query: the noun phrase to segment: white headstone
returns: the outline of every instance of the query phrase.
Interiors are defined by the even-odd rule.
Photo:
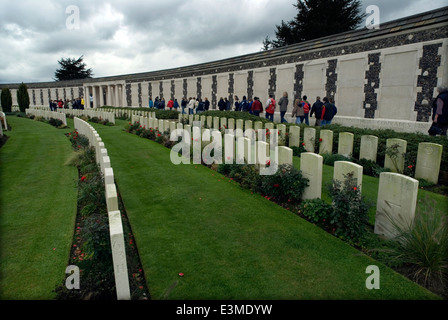
[[[319,148],[319,154],[332,154],[333,150],[333,131],[324,129],[322,129],[321,131],[320,129]]]
[[[415,179],[423,179],[432,183],[437,184],[438,182],[439,175],[442,156],[443,146],[439,144],[431,143],[419,143],[416,164]]]
[[[363,135],[361,137],[360,152],[359,159],[364,159],[376,162],[377,158],[378,141],[378,137],[370,135]]]
[[[305,150],[308,152],[315,152],[315,141],[316,131],[314,128],[310,128],[306,127],[305,129],[304,127],[304,136],[303,141]]]
[[[353,153],[353,149],[354,135],[353,133],[345,132],[341,132],[339,135],[338,150],[338,154],[348,157],[351,157]]]
[[[308,185],[305,189],[302,197],[305,201],[305,199],[310,199],[321,198],[322,186],[322,180],[323,158],[321,155],[316,154],[312,152],[306,152],[301,154],[300,161],[300,169],[304,177],[309,180]]]
[[[346,161],[334,161],[334,167],[333,180],[336,180],[340,182],[341,186],[343,185],[347,175],[352,174],[357,187],[361,192],[362,185],[363,171],[363,167],[359,165],[352,162]]]
[[[289,129],[290,130],[289,135],[289,147],[300,147],[300,127],[298,126],[290,126]]]
[[[403,173],[404,167],[404,161],[405,163],[404,155],[406,152],[407,145],[407,141],[400,139],[393,138],[386,140],[386,150],[390,150],[396,151],[392,157],[387,154],[387,151],[385,156],[384,167],[389,169],[393,172]]]
[[[414,220],[417,200],[418,188],[418,180],[396,173],[384,172],[380,174],[378,192],[374,232],[388,238],[393,238],[397,235],[397,231],[394,227],[394,224],[405,230],[411,226]]]

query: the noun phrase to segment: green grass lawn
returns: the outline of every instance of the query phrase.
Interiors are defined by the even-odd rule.
[[[63,165],[71,153],[71,146],[64,134],[64,130],[59,130],[47,124],[9,115],[8,121],[13,130],[5,132],[10,138],[0,150],[0,165],[1,171],[0,188],[1,192],[0,215],[0,299],[45,300],[54,298],[53,290],[66,278],[65,269],[67,265],[76,214],[77,192],[77,173],[76,168]]]
[[[170,161],[170,150],[158,144],[122,131],[125,121],[117,121],[117,127],[94,125],[106,145],[119,189],[131,224],[152,299],[388,299],[432,299],[436,297],[424,289],[297,216],[258,195],[254,195],[223,176],[201,165],[173,165]],[[366,268],[370,265],[376,265],[380,268],[381,288],[377,290],[366,290]],[[329,171],[326,167],[323,179],[328,179]],[[363,185],[363,191],[368,192],[369,186]]]

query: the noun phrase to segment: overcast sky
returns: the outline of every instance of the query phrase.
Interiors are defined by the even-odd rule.
[[[296,0],[122,0],[0,0],[0,83],[53,81],[55,71],[61,58],[77,58],[83,55],[88,68],[92,68],[94,77],[98,77],[151,71],[184,66],[227,58],[260,51],[265,37],[275,38],[275,25],[292,19],[297,13],[294,6]],[[362,0],[363,12],[368,5],[377,5],[380,10],[380,23],[427,11],[448,5],[448,0]]]

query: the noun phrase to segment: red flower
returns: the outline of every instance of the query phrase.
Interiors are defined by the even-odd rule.
[[[184,277],[184,273],[180,272],[178,275],[182,277],[183,275]]]
[[[266,163],[267,166],[270,166],[270,160],[267,160]]]
[[[321,137],[319,140],[319,142],[322,142],[323,141]]]
[[[275,188],[279,188],[281,186],[279,184],[275,184],[273,185]]]
[[[81,181],[85,181],[86,180],[86,176],[82,176],[81,179]]]
[[[410,165],[409,164],[408,169],[412,169],[413,167],[414,166]]]
[[[305,146],[305,143],[302,143],[302,146]]]
[[[160,133],[156,136],[160,137],[162,135]]]
[[[354,187],[353,190],[356,191],[357,191],[357,187]]]

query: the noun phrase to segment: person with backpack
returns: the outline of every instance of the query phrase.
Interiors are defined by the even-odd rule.
[[[437,88],[438,94],[434,102],[433,115],[433,121],[441,130],[440,134],[446,136],[448,127],[448,87],[440,86]]]
[[[311,107],[310,109],[310,104],[307,100],[307,97],[308,96],[304,95],[302,101],[301,101],[304,113],[305,118],[305,122],[308,126],[309,124],[309,114]]]
[[[337,113],[337,109],[335,105],[326,97],[324,97],[323,100],[324,104],[322,108],[321,123],[322,126],[326,125],[330,125],[332,120]]]
[[[297,98],[296,100],[295,98],[294,106],[292,114],[292,117],[296,117],[296,124],[302,124],[305,118],[303,107],[302,102],[301,104],[301,99]]]
[[[266,111],[265,109],[266,116],[265,114],[266,119],[268,119],[273,122],[274,121],[274,117],[276,102],[272,95],[269,95],[269,97],[266,103]]]
[[[321,120],[322,110],[323,104],[318,95],[316,98],[316,101],[313,105],[311,109],[310,114],[309,116],[312,117],[314,113],[315,115],[315,120],[316,118],[315,125],[316,126],[320,126],[321,124]]]

